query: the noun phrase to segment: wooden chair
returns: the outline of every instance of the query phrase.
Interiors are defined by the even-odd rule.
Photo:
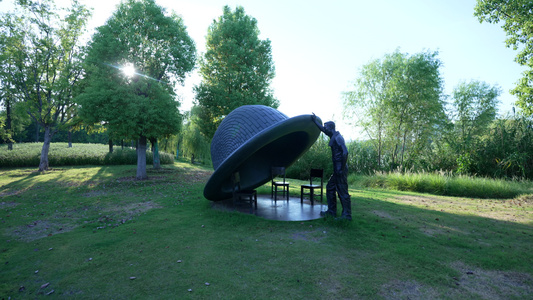
[[[304,189],[309,189],[309,193],[304,194],[310,196],[310,198],[311,204],[314,205],[314,190],[316,189],[320,189],[320,200],[322,203],[323,197],[323,184],[324,178],[323,173],[323,169],[311,169],[310,174],[310,180],[309,184],[307,184],[301,185],[301,203],[303,204]],[[314,182],[318,183],[318,179],[320,179],[320,185]]]
[[[255,208],[257,211],[257,194],[256,190],[243,190],[241,189],[240,180],[240,176],[239,172],[235,172],[232,177],[233,185],[233,200],[234,208],[238,202],[245,202],[243,203],[249,202],[250,204],[250,213],[253,213],[254,204],[255,204]]]
[[[271,170],[271,197],[274,198],[275,202],[277,202],[278,187],[281,187],[282,196],[285,197],[285,193],[286,195],[287,202],[289,199],[289,182],[286,182],[285,173],[285,168],[283,167],[272,167]],[[282,181],[281,181],[277,179],[281,179],[282,177]]]

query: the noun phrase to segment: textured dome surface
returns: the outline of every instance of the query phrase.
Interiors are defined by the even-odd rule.
[[[212,140],[211,147],[211,156],[214,169],[217,170],[221,163],[232,153],[242,145],[243,145],[254,136],[263,130],[277,123],[289,119],[286,115],[273,108],[260,105],[246,105],[238,108],[231,112],[220,124]]]
[[[226,116],[217,129],[211,144],[211,153],[213,165],[215,171],[208,181],[204,189],[205,198],[215,201],[226,199],[232,196],[233,185],[231,180],[233,173],[240,172],[242,189],[254,189],[264,184],[270,180],[271,167],[289,167],[310,148],[319,136],[320,131],[312,119],[312,115],[303,115],[290,118],[273,108],[260,105],[248,105],[239,107]]]

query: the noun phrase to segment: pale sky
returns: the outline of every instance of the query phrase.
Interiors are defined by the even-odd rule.
[[[342,118],[342,93],[350,90],[362,66],[398,49],[402,52],[412,54],[427,50],[439,52],[438,58],[444,63],[441,71],[445,86],[445,93],[449,95],[461,81],[479,80],[502,87],[500,113],[510,112],[516,98],[509,94],[524,69],[514,62],[517,52],[504,46],[505,34],[499,25],[480,23],[473,15],[476,0],[329,0],[325,1],[301,0],[156,0],[156,3],[181,16],[200,53],[205,52],[205,37],[210,24],[221,15],[223,6],[228,5],[233,9],[238,5],[243,6],[247,14],[257,19],[261,39],[270,39],[276,74],[272,84],[275,96],[280,102],[279,110],[290,117],[303,114],[316,113],[323,121],[332,120],[336,122],[338,130],[348,139],[357,138],[357,129],[347,125]],[[89,24],[90,28],[103,25],[113,12],[120,0],[79,0],[93,9],[93,16]],[[190,110],[194,96],[192,89],[201,79],[195,71],[187,80],[185,86],[176,88],[182,100],[181,110]],[[0,4],[0,12],[10,10],[12,0],[3,0]],[[69,0],[57,0],[58,5],[69,4]]]

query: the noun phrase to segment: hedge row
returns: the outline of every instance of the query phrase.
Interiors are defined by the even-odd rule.
[[[122,149],[115,147],[114,151],[110,153],[107,145],[97,144],[73,144],[70,149],[67,143],[51,143],[48,157],[50,166],[87,165],[135,165],[137,162],[137,154],[135,149],[127,148]],[[13,150],[8,150],[7,145],[0,145],[0,167],[35,167],[39,165],[42,146],[42,143],[24,143],[13,145]],[[159,151],[161,164],[171,164],[175,161],[173,155]],[[147,164],[153,164],[153,153],[147,150]]]

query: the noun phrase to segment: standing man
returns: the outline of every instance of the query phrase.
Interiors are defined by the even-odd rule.
[[[338,131],[335,131],[335,123],[331,121],[327,122],[323,126],[318,122],[314,113],[313,114],[312,119],[319,129],[327,135],[330,139],[329,145],[331,148],[333,168],[333,173],[328,182],[326,188],[326,193],[328,205],[327,211],[319,213],[323,216],[336,216],[336,204],[337,206],[336,194],[338,194],[342,207],[341,219],[351,220],[351,199],[348,190],[347,176],[348,174],[347,162],[348,152],[344,139]]]

